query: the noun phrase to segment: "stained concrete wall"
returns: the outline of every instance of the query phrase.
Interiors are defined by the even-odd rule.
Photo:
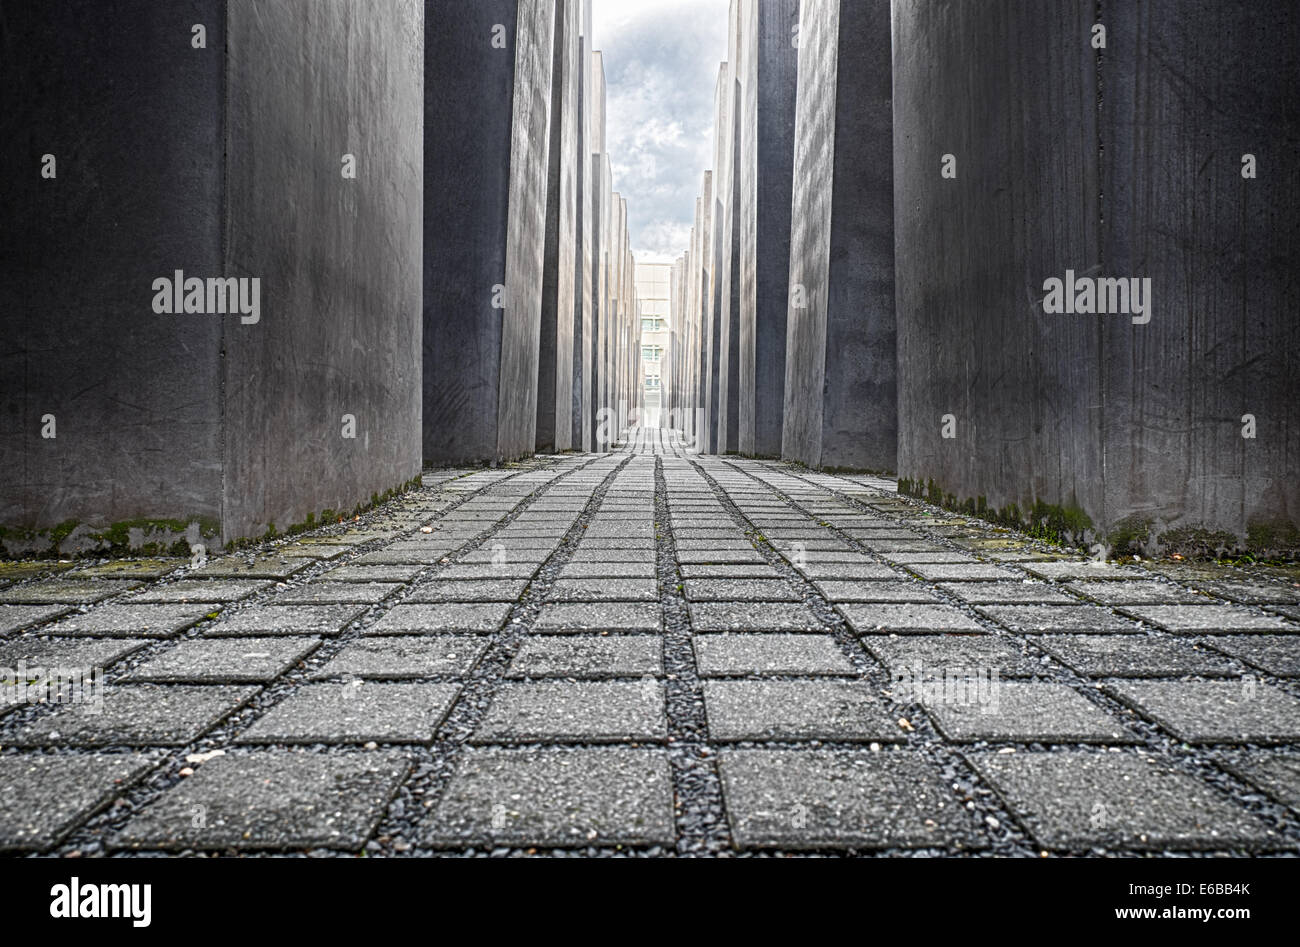
[[[743,106],[743,86],[745,46],[742,37],[744,0],[732,0],[729,12],[728,84],[730,91],[723,118],[716,131],[722,143],[715,167],[727,169],[719,191],[721,216],[713,222],[721,241],[718,344],[718,404],[716,438],[714,449],[717,453],[733,453],[739,450],[740,344],[740,281],[742,256],[739,214],[743,185],[743,155],[741,151],[741,114]]]
[[[719,451],[720,377],[724,297],[723,269],[730,259],[725,255],[727,207],[724,198],[729,201],[731,176],[734,163],[729,143],[729,130],[733,124],[731,114],[734,101],[730,64],[725,62],[720,65],[715,92],[714,168],[712,205],[707,233],[707,251],[711,256],[705,318],[705,339],[703,352],[705,429],[701,450],[705,454]]]
[[[0,231],[0,319],[7,343],[0,357],[0,524],[5,553],[177,547],[234,540],[299,523],[327,508],[348,509],[419,474],[418,398],[422,11],[415,2],[288,4],[267,10],[242,1],[27,4],[0,2],[0,84],[7,104],[0,111],[0,174],[6,187],[5,226]],[[240,314],[155,312],[153,282],[180,270],[189,278],[259,278],[259,319],[245,324]],[[343,413],[356,415],[356,441],[340,438]],[[342,177],[342,155],[357,157],[357,178]],[[206,27],[204,48],[194,47],[193,25]],[[54,155],[55,177],[42,177],[45,154]]]
[[[593,297],[593,246],[593,198],[591,163],[592,121],[591,57],[592,19],[591,0],[582,0],[580,17],[579,61],[577,71],[578,142],[575,181],[578,197],[575,243],[575,299],[570,416],[571,430],[570,447],[590,452],[592,433],[590,416],[594,414],[591,371],[594,302]]]
[[[1293,212],[1300,172],[1297,88],[1300,12],[1294,5],[1235,2],[1046,2],[973,5],[940,1],[896,4],[894,25],[899,284],[900,466],[904,488],[1062,532],[1102,534],[1119,551],[1158,539],[1168,548],[1212,552],[1241,545],[1261,554],[1295,553],[1300,522],[1300,337],[1294,314],[1300,295],[1300,218]],[[1045,281],[1069,269],[1082,276],[1151,278],[1150,322],[1136,324],[1126,314],[1072,315],[1044,313]],[[956,156],[956,179],[938,174],[944,153]],[[1096,21],[1108,29],[1104,51],[1090,45]],[[1257,177],[1242,178],[1244,154],[1256,156]],[[941,436],[944,414],[954,416],[956,438]],[[1256,417],[1256,437],[1242,437],[1246,414]],[[989,135],[989,128],[1023,129],[1025,133]]]
[[[804,0],[801,11],[789,280],[792,298],[788,313],[782,456],[813,466],[893,471],[897,454],[896,342],[894,308],[893,195],[891,141],[890,3],[886,0]]]
[[[556,0],[552,73],[545,254],[542,293],[537,392],[536,449],[539,453],[568,449],[572,443],[573,354],[575,330],[575,304],[580,275],[578,271],[578,200],[577,169],[582,118],[578,101],[578,86],[581,63],[580,23],[581,5],[579,0]]]
[[[738,450],[747,455],[779,456],[781,449],[784,394],[795,117],[798,53],[796,42],[800,0],[741,0],[742,108],[739,115],[739,265]]]

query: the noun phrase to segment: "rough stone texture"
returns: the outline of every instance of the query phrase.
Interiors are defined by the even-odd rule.
[[[1093,743],[1120,744],[1137,742],[1136,738],[1116,719],[1071,688],[1063,684],[1028,682],[1007,683],[994,681],[986,692],[983,687],[958,689],[952,701],[945,695],[927,696],[923,703],[940,732],[955,742],[1001,741],[1045,743]]]
[[[886,0],[806,0],[801,9],[789,280],[791,290],[785,363],[783,457],[815,466],[895,470],[898,444],[894,294],[894,210],[892,144],[890,5]],[[803,287],[802,308],[794,294]]]
[[[378,622],[367,629],[367,634],[424,634],[436,632],[494,632],[503,625],[511,607],[503,603],[452,603],[427,605],[397,605],[384,615]]]
[[[662,742],[666,732],[663,685],[647,676],[639,682],[578,682],[511,683],[503,686],[471,739],[477,743],[577,742],[583,743],[637,742]]]
[[[410,766],[400,752],[334,754],[328,757],[299,751],[265,751],[233,757],[227,756],[206,762],[195,774],[137,814],[112,840],[113,847],[169,850],[202,849],[249,849],[300,850],[312,847],[358,851],[379,822],[385,807]]]
[[[693,648],[700,675],[704,677],[718,677],[764,675],[854,675],[854,668],[832,637],[806,634],[762,634],[707,634],[693,636]]]
[[[181,683],[265,683],[274,679],[311,653],[319,644],[319,639],[301,638],[279,640],[260,638],[243,639],[200,639],[181,642],[132,671],[123,679],[128,682]]]
[[[260,718],[237,739],[244,743],[309,743],[342,744],[375,742],[428,744],[461,689],[457,684],[372,683],[352,682],[343,684],[316,683],[303,686]]]
[[[1300,814],[1300,759],[1279,753],[1267,753],[1251,752],[1219,758],[1220,765],[1247,781],[1257,786],[1277,801]]]
[[[30,852],[47,850],[76,825],[127,789],[157,763],[156,759],[137,755],[89,756],[0,756],[0,851]]]
[[[858,682],[812,680],[808,681],[706,681],[703,686],[710,737],[719,742],[778,740],[783,741],[823,740],[853,742],[899,740],[900,731],[870,687]]]
[[[480,638],[457,636],[403,637],[365,639],[348,644],[324,666],[310,676],[314,679],[349,678],[402,680],[451,675],[456,676],[466,675],[487,649],[487,643]]]
[[[1076,672],[1089,677],[1180,677],[1186,675],[1215,676],[1236,676],[1231,663],[1207,649],[1193,646],[1190,642],[1136,635],[1063,635],[1042,637],[1039,646]]]
[[[88,636],[157,638],[175,635],[218,612],[221,606],[214,604],[164,605],[141,605],[109,604],[83,614],[71,615],[43,629],[41,633],[60,636]]]
[[[1260,635],[1256,636],[1230,636],[1211,639],[1207,643],[1210,647],[1278,677],[1300,677],[1300,637]]]
[[[1293,88],[1300,38],[1300,8],[1270,4],[1267,17],[1243,0],[1031,3],[985,7],[956,0],[895,3],[893,22],[899,341],[900,391],[901,489],[1039,520],[1049,514],[1078,530],[1088,523],[1120,550],[1161,533],[1166,545],[1294,553],[1300,536],[1300,484],[1297,480],[1300,330],[1292,316],[1300,282],[1300,218],[1290,211],[1300,169],[1293,143],[1300,129]],[[1126,315],[1045,314],[1046,281],[1069,271],[1092,278],[1150,278],[1153,301],[1146,325]],[[1108,27],[1108,45],[1097,51],[1089,42],[1094,21]],[[1258,176],[1242,179],[1242,154],[1256,155]],[[956,157],[956,179],[939,175],[945,153]],[[942,418],[955,415],[957,438],[942,438]],[[1256,417],[1257,437],[1242,438],[1244,414]],[[1025,134],[989,134],[989,127],[1024,128]]]
[[[204,635],[208,637],[259,635],[312,635],[335,636],[365,610],[355,605],[276,605],[263,608],[248,608],[231,614],[204,629]]]
[[[596,679],[600,678],[658,676],[663,674],[662,643],[658,638],[646,635],[619,635],[602,637],[585,636],[569,638],[537,636],[525,641],[506,671],[507,678],[559,678]]]
[[[1183,741],[1194,744],[1241,743],[1274,744],[1300,741],[1300,700],[1278,688],[1248,679],[1234,682],[1223,681],[1191,682],[1145,681],[1106,685],[1106,691],[1160,725]]]

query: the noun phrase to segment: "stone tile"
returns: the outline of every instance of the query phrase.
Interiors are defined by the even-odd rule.
[[[205,566],[192,569],[186,574],[189,579],[241,579],[250,578],[273,579],[286,579],[313,564],[315,559],[304,557],[289,558],[278,556],[270,556],[249,561],[239,557],[224,557],[210,560]]]
[[[243,600],[275,586],[275,582],[267,580],[184,579],[150,587],[114,604],[132,606],[145,603],[229,603]]]
[[[861,603],[940,603],[941,598],[920,582],[910,581],[887,581],[883,580],[861,581],[819,580],[814,582],[815,587],[828,599],[834,602]]]
[[[364,604],[378,603],[403,586],[398,583],[360,582],[318,580],[283,593],[276,597],[273,604],[279,605]]]
[[[179,683],[267,683],[291,668],[320,645],[318,638],[203,638],[179,642],[132,671],[124,680],[128,682]]]
[[[344,684],[316,683],[300,686],[256,721],[236,739],[241,743],[314,744],[396,743],[409,744],[429,744],[460,691],[460,685],[451,683],[363,683],[359,681]]]
[[[689,605],[690,621],[695,632],[726,631],[752,632],[757,631],[803,631],[824,632],[827,628],[805,604],[766,602],[762,603],[693,603]]]
[[[1031,634],[1079,633],[1139,633],[1141,629],[1136,622],[1102,607],[1093,605],[995,605],[977,607],[976,611],[1015,632]]]
[[[440,580],[455,579],[513,580],[533,578],[539,570],[540,562],[495,564],[491,563],[461,563],[448,565],[438,571],[435,577]]]
[[[414,591],[405,599],[406,603],[472,602],[517,602],[528,585],[528,580],[507,580],[497,579],[434,579],[415,587]]]
[[[360,566],[398,564],[429,565],[436,563],[449,556],[456,547],[438,548],[422,550],[401,550],[385,549],[363,555],[352,560],[352,564]]]
[[[434,636],[430,637],[400,636],[385,638],[369,638],[348,643],[325,665],[311,675],[311,679],[348,678],[401,680],[443,676],[463,676],[469,672],[489,647],[485,639],[468,636]]]
[[[1216,760],[1222,767],[1259,789],[1278,802],[1300,814],[1300,757],[1288,753],[1278,752],[1244,751],[1225,755]]]
[[[1030,581],[1008,582],[941,582],[939,588],[971,604],[1023,604],[1027,603],[1068,605],[1079,604],[1077,599],[1046,583]]]
[[[922,704],[943,736],[953,742],[975,742],[1094,743],[1117,744],[1138,742],[1120,721],[1067,685],[1054,683],[995,681],[991,687],[974,686],[928,695]]]
[[[1019,574],[1013,570],[1004,567],[982,563],[940,563],[938,564],[913,564],[908,566],[909,570],[930,581],[949,580],[1019,580]]]
[[[276,635],[308,635],[335,636],[365,612],[365,608],[354,605],[281,605],[277,604],[239,610],[229,614],[205,630],[205,637]]]
[[[584,636],[573,637],[541,636],[526,638],[505,674],[506,678],[560,678],[593,679],[628,677],[660,676],[663,672],[661,638],[643,635]]]
[[[758,675],[855,675],[854,667],[831,635],[765,633],[761,634],[724,634],[695,635],[693,641],[696,663],[701,677],[724,677]]]
[[[1168,583],[1156,581],[1079,580],[1068,582],[1065,588],[1105,605],[1190,604],[1212,604],[1213,600],[1208,597]]]
[[[662,628],[660,604],[656,603],[626,602],[606,602],[602,603],[551,603],[543,606],[534,625],[535,632],[566,633],[599,631],[658,632]]]
[[[573,847],[631,845],[671,845],[675,838],[671,771],[663,750],[602,747],[573,749],[507,749],[467,748],[458,758],[456,772],[425,825],[426,841],[438,847],[495,846]]]
[[[920,604],[916,605],[885,604],[881,605],[841,605],[836,607],[845,617],[852,629],[859,634],[910,634],[914,633],[927,634],[950,632],[987,633],[987,629],[955,607],[944,604]]]
[[[1300,741],[1300,700],[1273,686],[1245,680],[1241,681],[1137,681],[1104,685],[1107,692],[1185,742],[1192,744],[1238,743],[1274,744]]]
[[[1247,635],[1214,637],[1205,641],[1208,646],[1277,677],[1300,677],[1300,636]]]
[[[609,563],[630,562],[639,563],[653,559],[654,554],[641,550],[609,550],[587,549],[580,547],[575,549],[570,559],[570,563]]]
[[[810,579],[835,580],[839,581],[856,580],[898,580],[904,578],[904,574],[886,565],[873,562],[811,562],[802,566],[794,565],[803,575]]]
[[[471,739],[473,743],[577,742],[586,743],[632,742],[662,742],[666,737],[664,686],[653,678],[647,677],[637,682],[567,682],[509,683],[501,686]]]
[[[723,751],[719,764],[724,799],[733,837],[741,849],[874,849],[913,848],[968,849],[985,847],[972,817],[965,812],[940,770],[919,754],[910,751],[856,752],[760,749]]]
[[[685,581],[685,597],[691,602],[797,602],[801,598],[790,584],[781,579],[734,579],[719,578],[715,579],[689,579]]]
[[[331,570],[323,576],[324,580],[342,582],[387,583],[403,583],[411,580],[427,567],[422,564],[364,564],[362,565],[346,565]]]
[[[111,840],[112,847],[120,849],[196,850],[231,849],[297,851],[318,848],[359,851],[375,830],[387,806],[411,767],[401,752],[335,752],[328,755],[288,750],[270,750],[219,757],[204,764],[191,776],[142,809]]]
[[[1241,606],[1206,605],[1192,606],[1167,605],[1163,606],[1139,606],[1125,607],[1124,611],[1130,616],[1172,632],[1187,634],[1229,634],[1243,632],[1283,632],[1300,633],[1300,627],[1279,617],[1253,613]]]
[[[766,561],[761,554],[751,548],[747,550],[728,550],[712,549],[694,550],[690,549],[684,550],[678,546],[676,553],[677,561],[681,564],[766,564]]]
[[[780,578],[780,573],[773,567],[766,564],[735,564],[705,565],[688,563],[680,566],[681,575],[686,579],[727,578]]]
[[[73,829],[134,784],[152,769],[158,760],[142,755],[81,755],[77,756],[19,755],[0,756],[0,852],[42,852],[57,844]]]
[[[1142,580],[1143,574],[1138,570],[1092,560],[1057,560],[1051,561],[1033,562],[1023,567],[1029,572],[1041,578],[1057,581],[1076,580]]]
[[[895,678],[910,681],[959,674],[966,676],[977,673],[990,676],[995,670],[1000,677],[1028,677],[1043,673],[1045,668],[1038,657],[1025,651],[1017,640],[995,635],[908,635],[903,637],[869,636],[863,639],[865,646]]]
[[[903,552],[887,556],[889,562],[901,565],[928,564],[975,563],[979,561],[971,554],[948,551],[941,552]]]
[[[493,633],[504,625],[512,606],[506,603],[446,603],[421,605],[401,604],[394,606],[375,623],[364,630],[363,635],[421,634],[454,632]]]
[[[92,702],[59,705],[50,712],[23,723],[5,740],[8,744],[18,746],[183,746],[197,739],[250,700],[259,691],[258,687],[161,685],[137,684],[105,688],[101,707]]]
[[[159,605],[139,605],[119,602],[101,606],[85,613],[72,614],[41,630],[42,634],[61,636],[76,636],[162,638],[173,636],[218,613],[222,606],[217,604]]]
[[[139,588],[143,583],[136,581],[92,579],[82,580],[67,578],[49,580],[26,585],[14,586],[0,590],[0,600],[6,603],[35,605],[62,604],[90,604],[124,592]]]
[[[18,662],[23,662],[28,670],[37,668],[52,669],[56,668],[88,670],[96,668],[105,668],[146,646],[150,642],[119,639],[65,639],[27,636],[0,644],[0,669],[16,670]],[[10,676],[0,670],[0,683]]]
[[[181,567],[189,566],[190,559],[169,557],[165,558],[120,559],[110,560],[78,569],[76,574],[78,578],[138,579],[150,579],[159,578]]]
[[[594,602],[643,601],[650,602],[657,601],[659,596],[657,580],[653,578],[647,579],[623,578],[589,578],[585,579],[556,579],[548,593],[547,601]]]
[[[1062,635],[1044,637],[1038,641],[1039,646],[1077,673],[1089,677],[1136,677],[1235,676],[1232,664],[1213,652],[1186,641],[1141,635]]]
[[[584,579],[605,577],[614,578],[654,578],[656,573],[653,558],[639,562],[609,563],[587,562],[570,563],[563,567],[559,575],[559,579]]]
[[[72,610],[68,605],[0,605],[0,636],[25,629],[66,614]]]
[[[890,741],[901,740],[901,731],[886,712],[884,704],[866,683],[834,680],[782,681],[732,681],[708,680],[702,684],[710,738],[719,742],[777,740]]]
[[[1293,605],[1300,604],[1300,589],[1293,587],[1262,581],[1222,581],[1198,583],[1200,589],[1210,594],[1235,602],[1254,605],[1271,604]]]
[[[1162,759],[1141,754],[1058,750],[1048,753],[976,753],[968,757],[981,776],[987,780],[1038,844],[1044,849],[1082,852],[1096,848],[1153,850],[1252,849],[1275,841],[1272,829],[1208,784],[1178,771]]]

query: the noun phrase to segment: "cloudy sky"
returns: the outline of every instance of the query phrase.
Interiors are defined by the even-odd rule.
[[[718,65],[726,58],[728,0],[593,0],[593,44],[603,55],[607,86],[607,147],[610,154],[615,189],[627,200],[632,249],[639,262],[670,262],[687,248],[702,173],[711,167],[714,96]]]

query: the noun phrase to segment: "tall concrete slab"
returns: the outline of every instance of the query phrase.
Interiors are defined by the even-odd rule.
[[[708,289],[706,300],[705,335],[703,354],[705,429],[701,452],[717,453],[724,439],[719,437],[720,393],[720,375],[724,297],[723,269],[730,259],[724,255],[727,244],[726,218],[734,163],[730,141],[734,95],[731,67],[727,61],[720,64],[715,93],[714,168],[712,206],[707,234],[707,251],[710,255]]]
[[[983,9],[941,1],[896,4],[894,23],[899,286],[900,466],[904,489],[1055,534],[1106,543],[1115,551],[1251,552],[1257,555],[1293,555],[1300,547],[1300,340],[1294,314],[1300,294],[1300,221],[1293,208],[1300,177],[1300,110],[1296,106],[1300,12],[1294,5],[1160,0],[999,4]],[[1071,313],[1055,311],[1053,278],[1063,283],[1069,273]],[[1138,280],[1142,306],[1120,296],[1120,280]],[[956,177],[939,176],[944,154],[955,158]],[[1025,130],[1023,134],[987,135],[990,126]],[[1097,23],[1105,27],[1105,49],[1094,47]],[[955,423],[955,437],[943,437],[943,415]],[[1111,312],[1096,312],[1099,288]]]
[[[796,94],[797,87],[799,0],[741,0],[742,84],[738,183],[739,259],[738,450],[746,455],[779,456],[781,451],[784,399]]]
[[[218,545],[317,520],[325,510],[350,510],[418,475],[422,12],[419,3],[326,3],[261,9],[244,0],[124,3],[0,4],[0,83],[6,102],[0,110],[0,177],[5,183],[5,225],[0,230],[0,320],[7,342],[0,356],[0,555],[140,550],[186,552],[191,543]],[[355,439],[340,436],[353,414]],[[356,177],[344,177],[350,154]]]
[[[739,213],[743,184],[741,129],[745,45],[742,38],[744,19],[745,0],[732,0],[729,13],[729,80],[730,96],[723,125],[720,126],[721,150],[716,166],[727,168],[723,189],[719,192],[722,217],[713,224],[720,234],[721,245],[719,309],[718,406],[716,453],[735,453],[739,450],[740,348],[740,285],[742,258]]]
[[[578,86],[581,67],[580,0],[556,0],[552,73],[545,251],[542,290],[535,445],[538,453],[570,449],[572,442],[573,355],[575,331],[575,311],[579,281],[577,244],[579,205],[577,180],[581,123]]]
[[[897,454],[896,336],[894,308],[894,226],[891,139],[890,3],[886,0],[804,0],[801,11],[790,255],[782,456],[816,467],[894,471]]]
[[[575,301],[571,393],[571,447],[586,451],[592,450],[592,426],[587,419],[594,414],[591,371],[594,302],[593,297],[593,254],[593,195],[591,164],[592,122],[591,54],[592,18],[591,0],[581,0],[578,78],[578,158],[575,170],[575,185],[578,196],[575,244]]]

